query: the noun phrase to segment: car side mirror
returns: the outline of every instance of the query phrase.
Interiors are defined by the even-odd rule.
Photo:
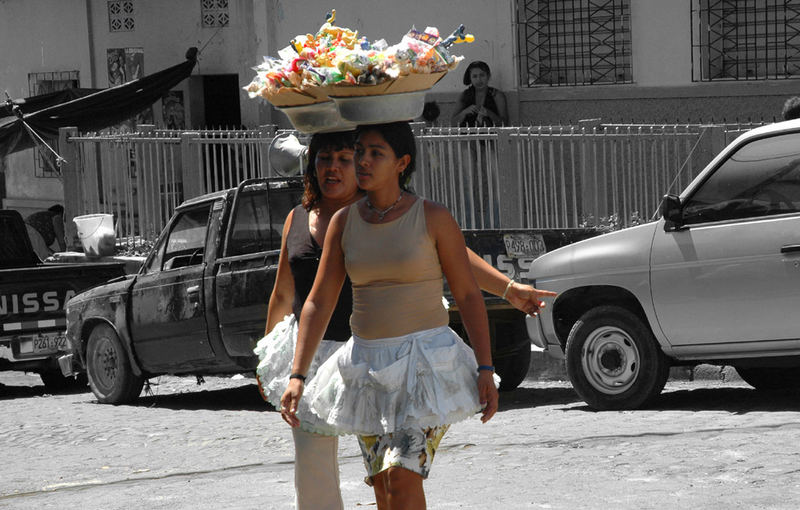
[[[676,195],[668,194],[664,196],[660,206],[660,213],[665,221],[664,229],[668,232],[678,230],[683,224],[682,212],[680,198]]]

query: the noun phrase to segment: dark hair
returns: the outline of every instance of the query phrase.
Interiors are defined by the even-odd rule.
[[[314,134],[311,139],[309,147],[307,164],[304,173],[304,193],[302,199],[302,205],[307,210],[311,210],[321,199],[321,190],[317,179],[315,161],[318,152],[325,150],[332,150],[337,151],[354,147],[356,135],[356,131],[341,131],[343,132],[320,133]]]
[[[472,61],[467,67],[464,74],[463,79],[463,84],[468,86],[471,85],[470,75],[471,69],[477,68],[483,70],[487,75],[487,77],[491,77],[491,71],[489,67],[485,62],[481,61]]]
[[[424,103],[424,106],[422,114],[423,119],[430,122],[437,120],[440,114],[440,109],[438,105],[435,101],[429,101]]]
[[[416,158],[416,142],[414,134],[408,122],[404,121],[390,123],[369,125],[362,125],[357,128],[357,138],[367,132],[376,132],[381,135],[392,149],[396,157],[400,158],[408,153],[410,160],[404,171],[399,176],[399,182],[401,189],[411,192],[408,187],[411,176],[415,170]]]
[[[782,110],[782,114],[783,120],[788,120],[800,118],[800,96],[795,96],[786,100]]]
[[[56,204],[48,208],[48,211],[55,214],[62,215],[64,214],[64,208],[61,204]]]

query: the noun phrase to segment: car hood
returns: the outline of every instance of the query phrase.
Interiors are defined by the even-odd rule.
[[[75,306],[88,301],[98,299],[106,299],[113,295],[126,294],[129,288],[135,280],[135,275],[128,275],[125,277],[121,277],[119,280],[97,286],[76,295],[68,302],[67,306]]]
[[[547,253],[536,259],[531,266],[531,271],[538,283],[542,281],[551,281],[578,276],[585,276],[589,274],[606,274],[648,266],[652,241],[655,231],[663,222],[655,221],[581,241]]]

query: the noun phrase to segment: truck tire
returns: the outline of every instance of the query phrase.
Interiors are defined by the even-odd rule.
[[[575,391],[591,407],[598,410],[635,409],[644,405],[660,394],[669,375],[669,361],[659,347],[648,325],[632,312],[617,306],[599,306],[591,309],[582,315],[570,331],[566,346],[566,369]]]
[[[123,404],[135,400],[141,392],[144,382],[144,378],[133,373],[126,351],[113,328],[106,324],[102,324],[95,327],[90,334],[87,347],[86,362],[90,388],[100,403],[117,404]]]
[[[510,391],[515,389],[523,382],[527,375],[530,367],[531,357],[530,345],[525,345],[523,349],[519,349],[514,355],[505,357],[494,361],[496,373],[501,377],[501,382],[499,387],[499,391]]]
[[[758,391],[769,392],[792,391],[800,388],[800,367],[743,367],[735,366],[736,370],[742,379]]]
[[[54,393],[78,392],[87,389],[87,376],[84,374],[79,374],[74,377],[64,377],[62,373],[58,370],[49,370],[44,372],[40,372],[39,375],[47,391]]]

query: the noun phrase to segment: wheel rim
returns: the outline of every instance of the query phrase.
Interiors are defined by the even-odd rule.
[[[92,364],[94,369],[91,373],[94,382],[103,392],[107,392],[113,389],[119,370],[119,356],[115,345],[107,338],[101,338],[98,342],[92,358],[93,362]]]
[[[595,330],[589,334],[585,342],[581,358],[583,371],[591,385],[598,390],[607,394],[620,394],[631,388],[638,376],[640,364],[640,355],[635,343],[627,332],[617,327],[606,326]]]

